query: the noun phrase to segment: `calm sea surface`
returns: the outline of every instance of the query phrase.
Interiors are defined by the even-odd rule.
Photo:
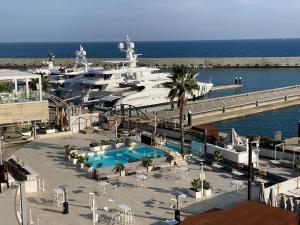
[[[159,41],[135,42],[136,52],[142,54],[142,57],[199,57],[236,56],[300,56],[300,39],[264,39],[262,40],[229,40],[207,41]],[[103,57],[124,57],[124,54],[119,51],[117,47],[117,42],[105,42],[81,43],[76,43],[0,43],[0,58],[10,57],[19,58],[25,57],[26,58],[46,57],[49,50],[50,50],[59,58],[63,58],[74,57],[74,52],[79,48],[79,44],[82,44],[87,51],[88,57],[92,58]]]
[[[300,56],[300,39],[273,39],[271,40],[241,40],[219,41],[191,41],[147,42],[135,42],[137,53],[142,53],[142,57],[207,57],[230,56]],[[300,84],[300,68],[286,68],[266,69],[251,68],[247,69],[204,69],[200,71],[199,79],[203,81],[211,80],[215,85],[232,84],[235,77],[242,77],[242,82],[244,86],[239,90],[232,90],[221,92],[216,92],[209,95],[208,98],[236,94],[240,93]],[[18,58],[31,58],[46,57],[50,49],[59,58],[74,57],[74,52],[79,48],[79,44],[82,44],[87,51],[88,58],[105,57],[116,57],[121,58],[125,55],[119,51],[116,42],[109,42],[88,43],[0,43],[0,58],[5,58],[9,57]],[[236,129],[238,133],[245,135],[256,134],[272,137],[276,131],[282,131],[284,137],[289,137],[297,135],[297,124],[300,119],[300,106],[270,112],[214,124],[218,128],[223,131],[229,131],[232,127]]]

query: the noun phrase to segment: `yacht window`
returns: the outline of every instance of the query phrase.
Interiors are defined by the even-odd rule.
[[[103,107],[109,107],[109,108],[114,106],[114,104],[120,99],[117,98],[111,101],[105,101],[103,105]]]
[[[164,87],[163,84],[158,84],[154,86],[152,87],[154,88],[163,88]]]
[[[140,91],[144,90],[145,88],[145,86],[137,86],[137,90]]]
[[[103,75],[104,79],[105,80],[110,79],[112,75],[113,74],[105,74]]]

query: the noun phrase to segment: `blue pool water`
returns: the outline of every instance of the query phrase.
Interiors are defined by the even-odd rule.
[[[88,162],[92,164],[93,168],[95,168],[98,163],[102,163],[102,167],[113,167],[117,164],[119,163],[124,164],[128,163],[131,160],[140,160],[144,157],[149,157],[160,158],[166,156],[165,152],[162,151],[158,149],[148,146],[136,146],[134,147],[126,148],[97,153],[97,155],[89,157]]]

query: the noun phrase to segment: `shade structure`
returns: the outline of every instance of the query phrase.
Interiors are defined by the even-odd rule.
[[[243,140],[239,137],[234,128],[232,128],[230,132],[228,134],[225,140],[224,139],[224,143],[234,146],[236,146],[243,143]]]
[[[297,225],[297,213],[269,206],[265,204],[253,202],[247,202],[238,205],[231,209],[221,211],[202,213],[192,216],[187,217],[180,225],[261,225]]]
[[[260,183],[260,187],[259,200],[261,203],[266,203],[265,195],[265,191],[264,184],[262,183]]]

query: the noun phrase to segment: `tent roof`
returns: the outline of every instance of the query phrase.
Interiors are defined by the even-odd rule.
[[[247,202],[239,205],[231,209],[220,211],[210,212],[198,214],[191,216],[187,217],[180,225],[253,225],[257,224],[262,225],[297,225],[297,213],[269,206],[261,203],[251,202]]]

